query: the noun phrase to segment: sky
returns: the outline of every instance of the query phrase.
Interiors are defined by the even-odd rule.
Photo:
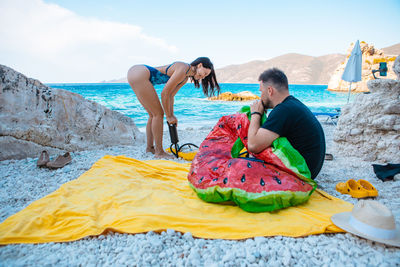
[[[336,53],[345,54],[351,43],[360,40],[381,48],[400,43],[400,0],[321,0],[317,1],[273,0],[230,0],[163,1],[151,0],[0,0],[0,64],[8,66],[32,78],[48,83],[97,82],[125,77],[128,69],[134,64],[143,64],[158,66],[169,64],[175,61],[190,62],[201,56],[208,56],[217,68],[244,63],[254,60],[267,60],[288,53],[296,53],[313,56],[319,56]]]

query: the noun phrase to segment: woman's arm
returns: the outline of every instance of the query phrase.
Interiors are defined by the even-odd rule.
[[[179,62],[175,64],[173,72],[169,80],[164,87],[161,93],[161,99],[162,105],[168,121],[168,119],[174,117],[173,110],[174,97],[179,90],[187,81],[186,73],[187,69],[187,64],[181,63]]]
[[[183,85],[185,85],[188,79],[188,77],[186,77],[182,82],[178,84],[174,90],[173,90],[171,94],[172,98],[171,97],[170,114],[174,115],[172,114],[174,114],[173,106],[174,108],[174,98],[176,94]]]

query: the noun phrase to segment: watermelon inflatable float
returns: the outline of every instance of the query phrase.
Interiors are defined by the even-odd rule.
[[[189,184],[197,194],[199,198],[207,202],[223,202],[232,201],[242,209],[249,212],[259,212],[272,211],[301,204],[307,201],[317,185],[315,181],[311,179],[311,175],[304,159],[298,151],[294,149],[286,138],[280,137],[273,142],[272,146],[257,154],[250,153],[251,157],[243,158],[238,156],[238,149],[247,148],[247,133],[250,122],[248,116],[242,113],[222,117],[201,144],[198,152],[193,160],[188,177]]]

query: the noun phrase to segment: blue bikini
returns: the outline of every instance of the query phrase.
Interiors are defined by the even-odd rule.
[[[154,85],[167,83],[170,77],[166,74],[161,73],[160,71],[150,66],[146,65],[143,66],[147,67],[150,72],[150,76],[149,78],[150,82]],[[166,72],[167,74],[168,70],[175,62],[171,64],[166,68]],[[190,65],[189,64],[189,69],[186,71],[186,75],[190,69]]]

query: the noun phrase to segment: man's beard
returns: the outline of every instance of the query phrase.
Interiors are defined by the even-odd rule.
[[[262,102],[264,109],[264,111],[267,111],[267,109],[273,108],[272,103],[268,97],[265,101],[263,100],[260,101]]]

